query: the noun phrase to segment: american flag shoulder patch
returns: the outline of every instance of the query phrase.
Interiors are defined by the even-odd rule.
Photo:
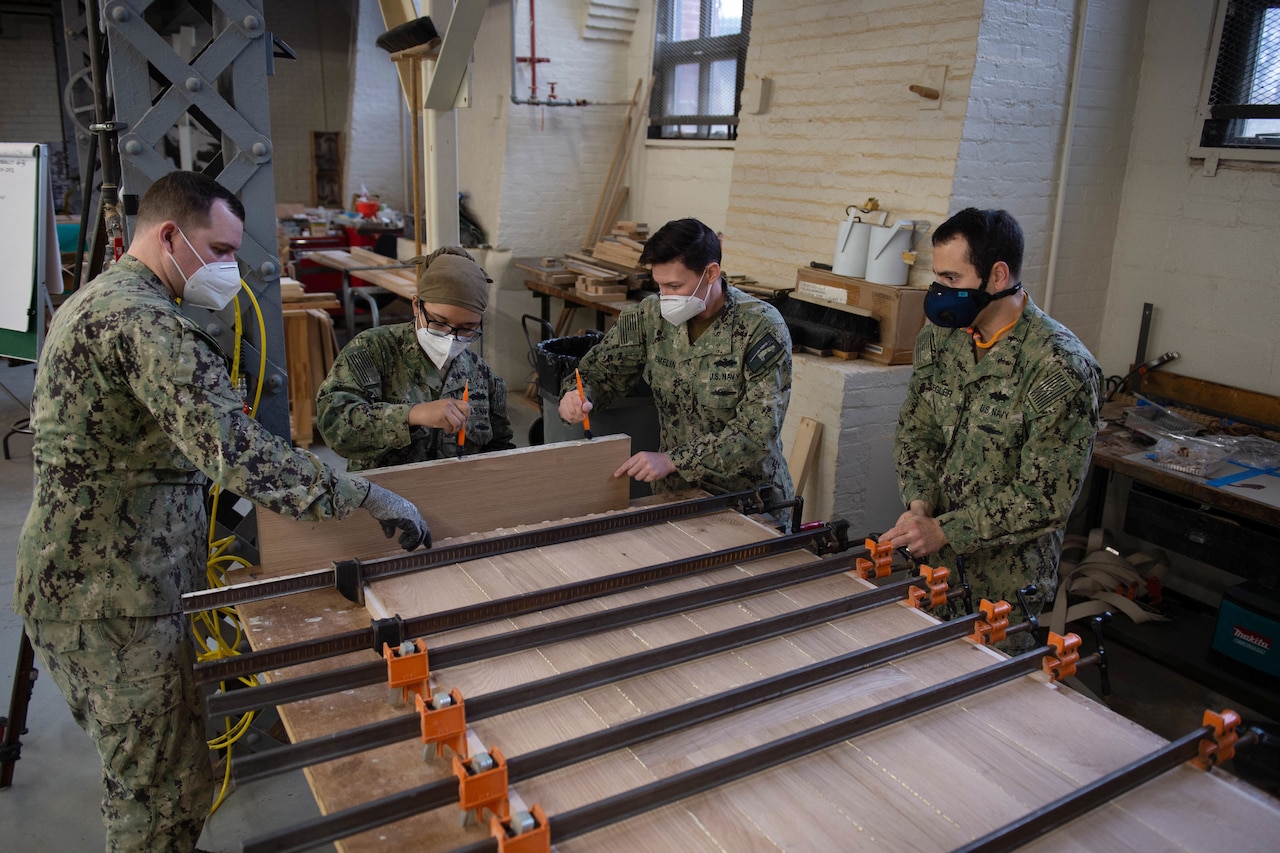
[[[1061,399],[1079,388],[1081,383],[1074,377],[1062,368],[1058,367],[1051,372],[1037,387],[1030,392],[1027,399],[1032,410],[1038,414],[1045,412]]]
[[[622,313],[618,321],[619,339],[622,344],[634,345],[642,342],[641,317],[639,311],[631,311]]]

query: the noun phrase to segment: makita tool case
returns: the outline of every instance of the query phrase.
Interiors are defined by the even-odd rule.
[[[1280,676],[1280,602],[1273,591],[1269,591],[1250,581],[1226,589],[1220,608],[1212,646],[1214,650],[1244,664],[1273,676]]]

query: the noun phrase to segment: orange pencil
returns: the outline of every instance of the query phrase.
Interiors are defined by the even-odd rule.
[[[465,442],[466,426],[465,420],[464,423],[458,434],[457,443],[457,451],[459,459],[462,455]],[[464,384],[464,391],[461,399],[464,403],[469,401],[469,378]]]
[[[580,372],[575,367],[575,375],[577,383],[577,387],[580,399],[584,403],[586,402]],[[590,426],[589,416],[584,411],[584,429],[585,437],[589,440],[593,438]]]

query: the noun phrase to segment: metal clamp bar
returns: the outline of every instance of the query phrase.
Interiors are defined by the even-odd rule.
[[[586,520],[422,551],[367,560],[360,563],[361,578],[366,582],[537,547],[543,547],[607,533],[618,532],[729,509],[745,512],[758,510],[760,498],[757,490],[745,490],[729,494],[678,502]],[[189,593],[183,596],[183,611],[187,614],[248,603],[301,592],[334,588],[336,584],[335,568],[323,569]],[[840,550],[836,541],[828,550]]]
[[[815,562],[594,613],[488,637],[431,649],[432,668],[440,669],[610,630],[790,586],[847,571],[858,556],[852,554],[829,557]],[[206,704],[208,717],[235,716],[250,710],[313,698],[330,693],[380,683],[386,679],[386,665],[380,661],[209,695]],[[924,583],[918,578],[897,582],[904,585]]]
[[[405,636],[418,637],[466,625],[471,625],[585,600],[668,579],[696,574],[738,562],[763,558],[825,541],[831,531],[827,528],[765,540],[746,545],[543,590],[411,619],[405,621]],[[200,664],[195,667],[196,679],[202,683],[224,680],[372,648],[373,637],[370,628],[330,636],[322,640],[295,643]]]
[[[1116,797],[1197,756],[1200,740],[1213,735],[1213,727],[1206,726],[1179,738],[1163,747],[974,841],[956,849],[953,853],[993,853],[1013,850],[1074,819],[1110,802]]]
[[[878,588],[710,634],[667,645],[468,699],[467,721],[471,723],[557,698],[663,669],[826,622],[860,613],[903,598],[907,583],[899,587]],[[234,770],[237,784],[319,763],[412,737],[417,731],[418,717],[406,717],[362,727],[338,736],[318,738],[247,757],[236,764]]]
[[[609,798],[550,817],[554,843],[562,842],[643,813],[727,784],[950,703],[1038,670],[1041,656],[1052,650],[1047,646],[1041,646],[1022,655],[881,704],[674,775]],[[459,847],[453,853],[476,853],[494,848],[492,840]]]

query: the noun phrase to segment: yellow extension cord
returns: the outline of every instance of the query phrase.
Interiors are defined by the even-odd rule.
[[[193,614],[192,625],[199,648],[197,659],[202,662],[235,656],[244,631],[235,612],[231,607]],[[234,544],[235,536],[214,539],[220,488],[215,484],[211,490],[212,498],[208,546],[207,581],[210,588],[226,586],[226,570],[231,564],[247,567],[251,564],[242,558],[224,553]],[[249,729],[257,712],[248,712],[234,722],[229,717],[224,719],[225,733],[207,742],[211,750],[227,750],[221,790],[209,813],[215,813],[227,796],[230,787],[233,746]],[[261,397],[266,364],[265,347],[265,323],[259,303],[247,284],[242,279],[241,286],[254,308],[258,323],[260,347],[260,359],[254,400],[248,411],[250,418],[256,415]],[[240,354],[243,325],[239,299],[235,303],[235,340],[230,378],[237,388],[240,376]],[[220,629],[225,621],[234,627],[234,638],[226,643]],[[255,675],[239,679],[248,686],[256,686],[258,682]],[[207,637],[216,639],[212,646],[206,641]],[[225,683],[220,687],[225,691]]]

